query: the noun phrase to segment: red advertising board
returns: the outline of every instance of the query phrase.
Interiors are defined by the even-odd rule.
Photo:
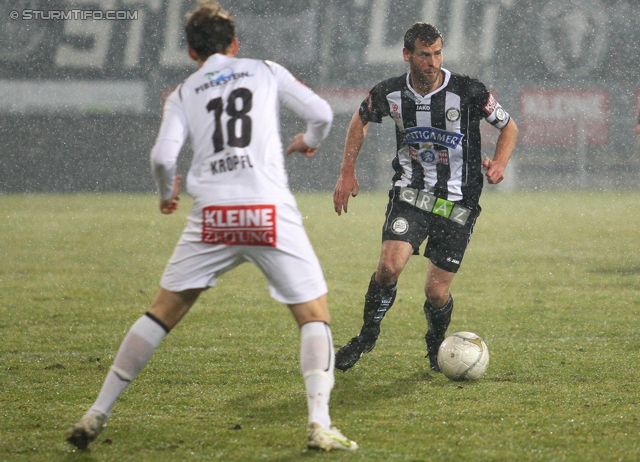
[[[608,144],[609,134],[609,92],[604,89],[587,89],[583,90],[565,89],[550,90],[536,89],[524,89],[520,95],[520,119],[518,123],[521,133],[519,143],[525,146],[569,146],[579,144],[581,137],[586,145],[601,146]]]

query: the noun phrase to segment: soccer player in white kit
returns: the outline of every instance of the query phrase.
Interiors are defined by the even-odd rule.
[[[328,402],[334,382],[334,355],[327,303],[327,288],[320,265],[307,236],[294,198],[289,190],[279,129],[279,105],[284,104],[307,121],[307,132],[296,135],[286,154],[298,151],[310,157],[329,132],[333,116],[330,106],[281,66],[271,62],[235,58],[238,48],[233,19],[215,2],[200,0],[201,6],[189,15],[186,27],[189,54],[201,67],[174,90],[165,103],[162,123],[151,157],[152,170],[160,193],[160,211],[165,214],[172,214],[178,207],[181,177],[176,172],[178,153],[188,136],[195,154],[187,178],[188,191],[194,200],[187,224],[161,279],[159,290],[147,313],[135,322],[124,338],[97,399],[82,419],[67,431],[66,440],[82,450],[100,433],[117,399],[148,362],[164,336],[183,318],[203,290],[215,286],[219,276],[244,262],[256,264],[267,278],[271,296],[289,307],[301,330],[300,362],[306,388],[309,414],[307,430],[308,448],[354,450],[359,447],[331,425]]]

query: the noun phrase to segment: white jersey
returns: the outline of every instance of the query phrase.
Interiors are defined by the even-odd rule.
[[[179,151],[188,135],[194,152],[193,161],[187,177],[187,192],[194,197],[194,206],[203,207],[210,204],[296,203],[289,190],[279,130],[279,109],[281,103],[308,121],[304,140],[309,147],[316,148],[328,134],[333,116],[330,106],[312,91],[298,81],[283,67],[275,63],[256,60],[235,58],[216,53],[207,59],[203,66],[173,91],[166,101],[161,128],[151,156],[152,170],[162,199],[171,198]]]
[[[214,287],[219,276],[245,262],[253,262],[267,277],[272,297],[284,303],[295,304],[313,300],[328,291],[320,265],[303,227],[302,219],[289,188],[279,130],[279,107],[283,104],[308,121],[304,141],[311,148],[316,148],[329,132],[333,115],[329,105],[309,89],[296,80],[285,68],[274,63],[248,59],[238,59],[216,54],[209,57],[202,67],[188,78],[166,100],[160,133],[151,154],[152,168],[162,199],[171,199],[179,152],[188,135],[194,152],[192,163],[187,179],[187,190],[195,199],[187,224],[161,279],[161,287],[177,293],[187,289]]]

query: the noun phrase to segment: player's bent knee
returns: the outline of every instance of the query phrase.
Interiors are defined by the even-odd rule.
[[[388,286],[394,284],[398,279],[403,268],[391,268],[387,266],[378,267],[375,278],[377,284],[384,286]]]
[[[157,294],[148,311],[162,322],[171,330],[186,314],[199,296],[207,288],[199,289],[191,289],[180,292],[173,292],[160,287]]]
[[[425,296],[434,306],[438,307],[444,305],[448,300],[450,296],[449,286],[447,285],[446,287],[442,286],[443,287],[431,288],[425,290]]]
[[[322,296],[310,301],[297,304],[289,304],[288,306],[295,319],[299,326],[303,325],[310,322],[323,322],[329,325],[330,321],[330,317],[327,302],[326,294]]]

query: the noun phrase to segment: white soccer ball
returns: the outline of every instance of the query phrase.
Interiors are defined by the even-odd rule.
[[[473,333],[469,332],[458,332],[446,338],[442,343],[438,352],[438,364],[443,374],[448,378],[455,381],[470,380],[479,378],[485,373],[489,363],[489,351],[486,344],[480,337]]]

